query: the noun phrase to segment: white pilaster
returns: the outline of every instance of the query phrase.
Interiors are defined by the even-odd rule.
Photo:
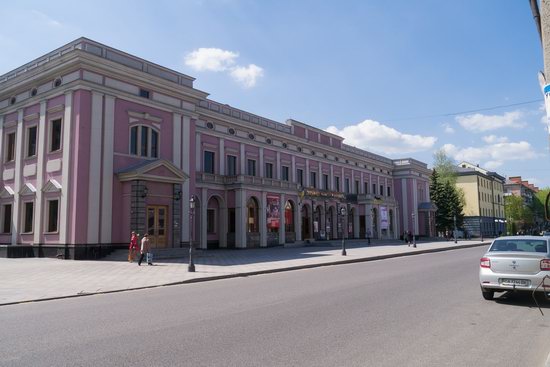
[[[18,111],[18,118],[16,136],[15,166],[14,195],[13,220],[14,229],[12,232],[12,245],[16,244],[18,239],[18,234],[20,231],[21,218],[20,211],[20,193],[22,182],[22,157],[24,149],[23,146],[23,137],[24,133],[23,126],[23,111],[22,109]]]
[[[296,164],[295,157],[296,156],[292,155],[291,160],[291,171],[292,169],[291,176],[291,182],[295,183],[297,182],[296,171]]]
[[[236,198],[235,202],[236,210],[236,248],[247,248],[247,225],[248,215],[246,205],[246,190],[240,189],[236,189]]]
[[[334,167],[331,163],[330,167],[330,171],[329,184],[330,190],[335,191]]]
[[[101,193],[102,139],[103,111],[103,94],[93,91],[92,94],[90,144],[89,163],[89,186],[88,207],[87,240],[87,244],[95,244],[99,243],[100,218],[101,217],[100,208],[101,201],[98,199]]]
[[[407,182],[406,184],[407,179],[402,179],[401,182],[402,195],[403,221],[403,226],[402,230],[407,232],[410,230],[409,223],[409,219],[408,219],[411,213],[409,212],[408,203],[408,199]]]
[[[207,248],[207,217],[208,199],[207,195],[209,190],[206,188],[201,188],[201,204],[200,209],[201,209],[200,213],[201,217],[200,222],[200,248],[205,249]]]
[[[276,173],[275,178],[279,180],[280,180],[282,176],[281,173],[281,162],[280,153],[278,150],[276,153]]]
[[[240,143],[240,174],[243,175],[247,174],[246,167],[246,166],[245,145],[242,143]]]
[[[295,227],[295,231],[296,241],[302,241],[302,224],[301,209],[300,205],[295,205],[295,210],[294,215],[295,221],[294,219]]]
[[[114,135],[115,113],[115,97],[107,95],[105,95],[104,127],[103,148],[103,171],[102,190],[101,221],[101,235],[100,239],[101,243],[112,243],[112,213],[113,191],[113,173]]]
[[[201,141],[201,134],[198,132],[196,132],[195,137],[195,161],[196,167],[195,171],[198,172],[202,172],[201,161],[202,156]]]
[[[368,194],[365,192],[364,177],[364,172],[361,172],[360,177],[360,185],[359,189],[361,194]]]
[[[260,177],[264,177],[265,176],[265,172],[264,155],[264,149],[265,148],[261,147],[259,149],[259,175]]]
[[[322,163],[320,162],[318,162],[318,167],[317,182],[317,186],[319,189],[323,189],[323,184],[322,182],[323,178]]]
[[[350,193],[356,194],[360,193],[355,191],[355,184],[354,171],[352,168],[351,172],[350,185]]]
[[[36,195],[35,212],[36,214],[34,220],[34,243],[37,244],[41,243],[42,225],[45,222],[42,220],[42,215],[38,215],[38,213],[42,213],[42,199],[43,197],[42,192],[44,177],[43,173],[46,148],[46,133],[47,129],[46,120],[46,112],[47,102],[43,100],[40,104],[40,112],[38,130],[37,155],[37,177],[36,186],[37,190]],[[2,132],[0,130],[0,136],[2,136]],[[0,147],[0,151],[2,151],[2,147]]]
[[[306,159],[305,162],[306,167],[305,168],[305,177],[306,175],[304,182],[305,180],[305,185],[306,187],[310,187],[311,186],[310,179],[309,161],[309,160],[310,159]],[[306,130],[306,135],[307,133],[307,128]]]
[[[65,94],[65,107],[63,123],[63,134],[62,173],[62,183],[60,213],[60,221],[59,240],[60,244],[67,244],[70,233],[70,227],[68,229],[70,204],[69,199],[70,187],[70,180],[72,176],[71,167],[71,149],[72,127],[72,102],[73,98],[72,91]]]
[[[413,226],[413,230],[414,234],[418,235],[418,209],[417,211],[418,205],[418,200],[417,183],[417,179],[415,178],[413,179],[412,180],[412,186],[413,204],[413,208],[411,208],[412,212],[415,214],[412,226]]]
[[[225,175],[225,147],[224,140],[222,137],[219,141],[219,174],[221,175]]]
[[[280,201],[279,220],[280,225],[279,228],[279,245],[284,245],[286,241],[285,214],[285,212],[286,200],[284,192],[280,197]]]
[[[173,163],[176,167],[181,168],[181,145],[182,141],[181,141],[182,119],[181,121],[182,116],[177,113],[173,113],[173,140],[172,144],[173,148]]]

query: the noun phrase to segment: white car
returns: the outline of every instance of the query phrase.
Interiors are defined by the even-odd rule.
[[[537,236],[510,236],[497,238],[493,241],[486,254],[481,258],[479,276],[483,299],[492,300],[495,292],[514,291],[529,291],[550,292],[550,263],[549,238]]]

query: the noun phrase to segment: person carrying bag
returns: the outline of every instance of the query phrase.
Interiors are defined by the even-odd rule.
[[[141,241],[141,245],[140,252],[141,253],[140,258],[138,262],[138,266],[140,266],[142,262],[144,257],[147,253],[147,261],[149,265],[152,265],[152,253],[150,258],[149,256],[149,242],[148,235],[149,234],[145,233]],[[148,261],[151,260],[151,262]]]

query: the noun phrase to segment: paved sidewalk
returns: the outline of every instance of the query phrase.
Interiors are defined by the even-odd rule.
[[[373,260],[486,245],[490,242],[470,241],[459,241],[457,245],[452,241],[430,242],[419,242],[417,248],[409,247],[402,242],[378,241],[367,247],[364,240],[360,241],[354,240],[347,243],[347,256],[342,256],[339,242],[288,248],[279,247],[262,249],[197,251],[195,259],[196,273],[187,272],[188,258],[159,260],[152,266],[143,264],[139,268],[136,263],[129,263],[125,261],[78,261],[43,258],[30,258],[14,259],[0,258],[0,306],[9,304],[121,291],[200,281],[322,266]]]

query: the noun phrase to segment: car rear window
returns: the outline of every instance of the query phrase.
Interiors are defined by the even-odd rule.
[[[525,252],[535,252],[546,253],[548,252],[547,241],[545,240],[509,240],[503,239],[501,240],[495,240],[489,251],[492,252],[512,252],[516,251]]]

